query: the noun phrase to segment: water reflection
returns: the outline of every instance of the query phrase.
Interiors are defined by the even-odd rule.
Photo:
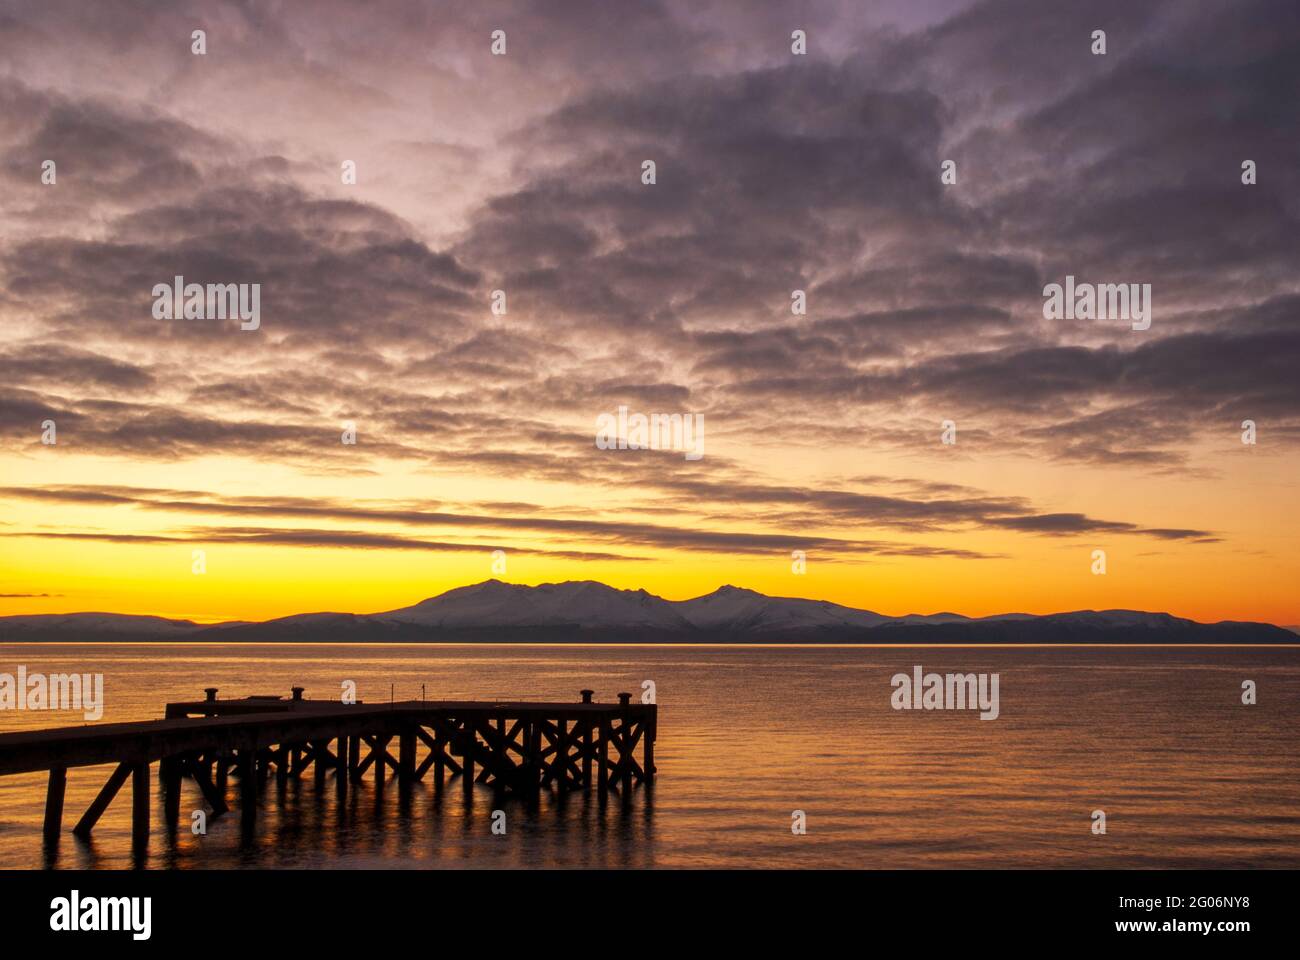
[[[390,688],[416,696],[422,684],[442,698],[572,699],[579,688],[594,687],[606,697],[654,678],[661,701],[656,784],[601,801],[593,792],[516,799],[475,784],[468,802],[457,778],[438,788],[429,776],[404,795],[394,780],[350,786],[340,799],[332,778],[266,782],[253,823],[242,826],[236,779],[227,784],[232,812],[209,822],[206,837],[190,833],[190,813],[204,805],[193,780],[184,781],[179,829],[172,839],[156,827],[144,856],[131,856],[129,786],[85,842],[65,830],[57,848],[42,850],[43,775],[0,776],[0,867],[321,867],[842,866],[1247,867],[1296,868],[1300,861],[1300,660],[1295,649],[837,648],[330,647],[205,648],[201,662],[175,645],[89,646],[46,649],[0,647],[0,656],[49,671],[67,663],[106,674],[106,722],[159,716],[161,704],[212,683],[230,697],[305,684],[310,691],[336,689],[339,677],[356,678],[361,696],[387,700]],[[940,671],[1001,672],[1001,715],[992,722],[958,711],[893,711],[889,677],[917,663]],[[69,821],[85,810],[112,769],[71,770],[65,807]],[[1259,683],[1259,705],[1244,708],[1239,699],[1243,677]],[[789,819],[793,809],[807,810],[809,834],[793,838]],[[1091,810],[1108,810],[1108,836],[1090,834]],[[154,825],[163,823],[159,783],[150,777]],[[506,812],[507,836],[492,835],[492,810]]]

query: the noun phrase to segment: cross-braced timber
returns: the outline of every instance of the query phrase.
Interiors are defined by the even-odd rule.
[[[620,694],[616,704],[594,702],[588,689],[578,703],[406,701],[377,705],[303,699],[303,687],[294,687],[292,698],[266,696],[219,700],[216,688],[207,688],[205,700],[167,704],[165,719],[0,734],[0,775],[49,771],[43,835],[51,843],[61,834],[68,770],[112,763],[117,765],[72,832],[86,838],[129,778],[132,791],[132,833],[135,844],[146,844],[150,829],[149,770],[158,762],[166,829],[177,829],[182,780],[193,779],[214,817],[229,812],[228,783],[231,774],[238,778],[240,813],[247,822],[255,818],[259,791],[273,774],[280,785],[310,771],[319,789],[332,777],[340,797],[369,776],[378,791],[392,775],[404,791],[429,776],[439,789],[449,777],[459,777],[468,793],[476,782],[522,795],[596,788],[601,795],[653,782],[657,706],[631,703],[631,694]]]

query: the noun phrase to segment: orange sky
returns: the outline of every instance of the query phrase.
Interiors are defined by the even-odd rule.
[[[163,544],[9,536],[0,540],[0,593],[49,595],[0,598],[4,614],[106,610],[200,620],[261,619],[315,610],[372,612],[404,606],[444,590],[494,576],[492,549],[506,550],[504,580],[531,583],[587,578],[683,600],[729,582],[774,595],[814,597],[889,614],[950,610],[970,615],[1115,607],[1167,611],[1200,620],[1253,619],[1285,624],[1300,621],[1292,586],[1297,580],[1293,530],[1279,529],[1263,504],[1285,494],[1292,464],[1232,450],[1239,458],[1223,478],[1144,485],[1142,478],[1119,471],[1093,472],[1082,485],[1077,470],[1008,462],[993,466],[971,456],[954,456],[946,469],[932,461],[911,466],[951,482],[1017,478],[1017,490],[1036,489],[1045,507],[1144,517],[1150,524],[1206,526],[1222,533],[1221,543],[1163,543],[1129,535],[1094,535],[1063,538],[974,529],[905,535],[883,531],[890,542],[964,549],[985,557],[839,556],[828,550],[808,549],[805,574],[794,574],[789,551],[773,549],[757,556],[640,546],[614,548],[645,559],[616,562],[559,558],[526,551],[608,550],[607,537],[503,531],[488,524],[470,531],[428,524],[259,521],[264,527],[342,531],[367,530],[404,537],[483,544],[470,552],[207,542],[200,536]],[[375,477],[343,480],[308,476],[254,463],[139,464],[44,450],[3,460],[6,475],[48,490],[94,477],[122,488],[220,489],[225,496],[256,496],[260,488],[293,489],[296,496],[410,502],[430,494],[469,505],[489,498],[555,504],[554,515],[576,515],[601,521],[663,523],[664,518],[639,512],[635,496],[604,489],[607,507],[583,507],[581,486],[485,477],[435,476],[392,462]],[[199,524],[230,526],[231,518],[116,504],[68,504],[5,499],[5,523],[37,532],[92,532],[103,537],[178,536]],[[876,538],[871,524],[813,524],[791,527],[809,535]],[[755,526],[743,518],[710,517],[711,530],[752,532]],[[1093,549],[1107,551],[1107,574],[1091,573]],[[194,549],[204,550],[206,572],[192,573]],[[592,451],[591,455],[637,457],[637,451]]]
[[[806,11],[809,51],[793,53],[784,12],[763,6],[740,20],[692,3],[645,4],[596,21],[567,9],[470,7],[449,18],[413,2],[365,19],[340,0],[250,12],[233,4],[207,22],[208,52],[192,52],[188,18],[151,13],[85,18],[50,4],[15,13],[16,46],[0,73],[0,481],[0,615],[98,610],[219,621],[323,610],[379,612],[496,575],[520,583],[590,578],[679,600],[730,584],[898,614],[1136,608],[1195,618],[1300,623],[1296,478],[1300,475],[1294,130],[1267,111],[1286,40],[1215,11],[1116,12],[1111,53],[1092,55],[1087,10],[1026,10],[991,27],[1000,7],[959,15],[960,1]],[[1045,315],[1043,289],[1065,280],[1152,285],[1153,323]],[[703,416],[703,451],[598,449],[597,420],[625,406],[634,413]],[[178,276],[199,284],[258,284],[262,306],[257,330],[228,319],[160,315],[151,291]],[[1215,40],[1216,58],[1190,63],[1191,36]],[[499,27],[511,34],[509,53],[495,57],[486,38]],[[1242,179],[1243,156],[1258,162],[1258,182]],[[1257,443],[1241,443],[1243,420],[1257,424]]]

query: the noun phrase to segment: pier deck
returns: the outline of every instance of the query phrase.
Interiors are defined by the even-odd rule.
[[[657,706],[631,703],[631,694],[619,694],[619,703],[593,703],[591,690],[582,690],[583,702],[404,701],[374,704],[303,699],[303,688],[295,687],[291,697],[256,697],[220,700],[212,687],[203,700],[167,704],[164,719],[28,731],[0,734],[0,775],[49,771],[44,832],[48,842],[56,840],[62,829],[63,800],[69,768],[118,764],[73,831],[86,837],[129,777],[132,781],[133,835],[137,843],[146,843],[149,831],[149,770],[158,762],[167,829],[177,828],[181,779],[193,778],[216,817],[228,812],[227,785],[229,775],[238,776],[241,813],[245,819],[256,816],[258,786],[274,775],[280,783],[311,770],[319,788],[331,776],[341,797],[369,772],[375,789],[382,790],[389,770],[404,790],[431,772],[439,788],[448,776],[460,778],[467,793],[477,781],[503,791],[530,794],[546,789],[630,789],[634,783],[653,783]]]

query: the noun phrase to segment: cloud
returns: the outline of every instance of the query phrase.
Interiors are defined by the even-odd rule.
[[[799,549],[820,551],[829,556],[943,556],[972,559],[988,556],[982,552],[954,547],[825,536],[814,533],[744,532],[559,515],[549,516],[533,504],[518,513],[467,513],[435,509],[438,505],[389,503],[369,504],[290,497],[230,497],[206,493],[194,498],[176,498],[164,492],[123,493],[111,488],[24,488],[0,487],[0,498],[54,502],[121,504],[164,513],[261,517],[289,517],[341,523],[395,524],[433,529],[510,531],[523,536],[540,535],[594,542],[722,554],[764,555]],[[721,490],[705,484],[681,481],[659,485],[662,490],[695,505],[728,503],[732,512],[743,507],[798,506],[804,523],[865,525],[916,532],[949,532],[970,526],[1060,536],[1108,532],[1158,538],[1206,541],[1211,535],[1206,531],[1144,528],[1132,523],[1097,520],[1081,514],[1034,514],[1022,503],[992,498],[923,501],[848,492],[761,487]],[[334,531],[313,531],[298,545],[310,545],[310,536],[331,537]],[[270,542],[282,543],[283,530],[265,530]],[[232,531],[251,539],[259,532],[251,527]],[[360,546],[369,534],[344,534]],[[778,514],[775,522],[790,526],[790,518]]]
[[[1110,469],[1197,479],[1221,467],[1205,450],[1251,417],[1278,446],[1300,440],[1299,208],[1300,13],[1257,1],[1220,8],[1165,2],[806,3],[779,10],[681,2],[475,5],[446,18],[424,3],[394,1],[361,24],[342,0],[300,8],[186,3],[145,16],[135,3],[107,0],[90,19],[76,5],[53,0],[0,21],[16,59],[0,79],[0,210],[7,226],[0,242],[0,434],[23,457],[38,449],[41,420],[58,422],[60,450],[153,464],[218,455],[328,477],[381,477],[394,466],[465,478],[525,479],[555,488],[547,503],[463,509],[413,504],[47,487],[51,500],[196,515],[322,519],[350,528],[316,545],[434,549],[440,543],[359,528],[365,523],[500,531],[579,542],[573,556],[614,556],[615,546],[751,555],[811,546],[835,556],[987,556],[957,543],[889,542],[887,536],[1126,536],[1194,544],[1218,540],[1210,522],[1092,515],[1063,492],[1050,504],[1007,481],[976,490],[940,467],[911,485],[835,481],[807,451],[846,454],[826,471],[848,473],[846,448],[934,463],[938,422],[953,418],[962,440],[952,454],[1044,468]],[[704,413],[710,440],[705,463],[683,464],[680,456],[596,457],[591,445],[594,417],[618,407]],[[1151,283],[1153,327],[1139,334],[1122,321],[1044,321],[1041,288],[1070,274],[1086,281]],[[191,281],[261,283],[262,328],[151,316],[151,288],[178,274]],[[247,527],[212,534],[304,545],[319,532]],[[810,56],[789,56],[791,21],[809,30]],[[195,21],[210,31],[209,59],[187,52]],[[491,58],[486,36],[503,24],[511,54]],[[58,159],[59,185],[39,184],[39,163]],[[621,503],[615,520],[593,511],[593,494]],[[1098,24],[1109,32],[1105,58],[1087,50]],[[359,183],[339,183],[341,159],[358,160]],[[1241,185],[1240,162],[1257,160],[1259,184]],[[344,420],[358,424],[357,447],[338,443]],[[939,182],[944,159],[958,163],[957,185]],[[791,314],[793,290],[807,292],[808,314]],[[490,311],[492,290],[509,294],[504,316]],[[645,159],[657,163],[657,184],[639,182]],[[670,521],[632,523],[635,509]]]

